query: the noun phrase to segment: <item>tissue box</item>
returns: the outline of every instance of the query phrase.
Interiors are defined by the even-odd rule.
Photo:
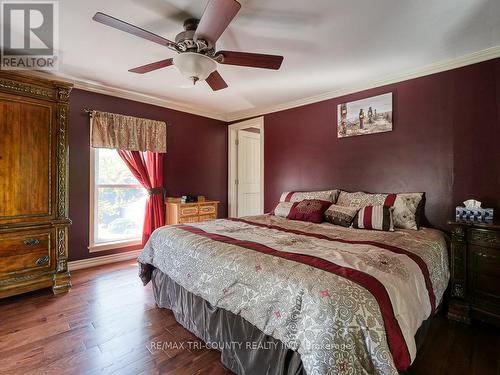
[[[493,208],[477,208],[469,209],[465,207],[460,207],[456,207],[456,221],[460,221],[483,222],[488,223],[493,221]]]

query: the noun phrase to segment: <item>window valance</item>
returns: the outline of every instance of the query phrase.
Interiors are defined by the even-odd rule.
[[[96,111],[92,111],[91,122],[91,146],[97,148],[109,148],[133,151],[149,151],[159,153],[166,153],[166,122],[140,118],[105,112]]]

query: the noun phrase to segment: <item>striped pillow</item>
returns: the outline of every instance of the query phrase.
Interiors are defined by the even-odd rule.
[[[378,230],[383,231],[394,231],[393,214],[394,208],[382,205],[377,205],[375,206],[366,206],[360,209],[356,215],[353,221],[353,228],[366,229]]]

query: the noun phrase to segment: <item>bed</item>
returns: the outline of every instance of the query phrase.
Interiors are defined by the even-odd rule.
[[[446,237],[441,231],[426,228],[388,232],[347,228],[327,223],[317,224],[291,220],[271,215],[261,215],[239,219],[227,219],[159,228],[152,235],[138,259],[140,266],[140,277],[145,284],[152,281],[157,306],[171,309],[180,323],[207,343],[217,343],[223,364],[234,372],[242,374],[396,374],[407,369],[415,358],[417,349],[416,339],[430,317],[436,312],[448,284],[449,276]]]

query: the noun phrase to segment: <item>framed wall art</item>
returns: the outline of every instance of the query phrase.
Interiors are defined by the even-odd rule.
[[[378,133],[392,131],[393,127],[393,92],[384,94],[350,102],[342,103],[337,106],[338,115],[337,119],[337,134],[339,138]]]

